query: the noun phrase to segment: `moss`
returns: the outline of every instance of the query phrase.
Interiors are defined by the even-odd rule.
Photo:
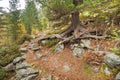
[[[41,42],[43,41],[39,41],[39,45],[40,44],[43,46],[51,47],[56,45],[59,41],[59,39],[48,39],[44,41],[46,42],[44,43]]]
[[[119,70],[115,68],[114,68],[111,70],[113,74],[117,74]]]
[[[0,80],[4,80],[3,79],[7,74],[5,70],[1,67],[0,68]]]
[[[84,69],[86,73],[91,74],[92,74],[93,71],[91,71],[91,66],[87,64],[84,64]]]

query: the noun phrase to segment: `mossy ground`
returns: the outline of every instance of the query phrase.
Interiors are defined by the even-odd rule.
[[[10,75],[15,73],[11,72],[13,73],[6,72],[3,68],[4,67],[8,64],[13,61],[13,59],[19,56],[21,56],[19,49],[19,46],[15,45],[10,45],[12,46],[9,46],[5,48],[1,48],[0,51],[0,80],[5,80],[5,78],[12,76]],[[7,79],[6,78],[6,80],[7,80]]]

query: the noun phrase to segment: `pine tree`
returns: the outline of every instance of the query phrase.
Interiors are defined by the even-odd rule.
[[[36,26],[34,25],[37,24],[38,20],[38,16],[36,7],[35,6],[34,0],[27,0],[26,3],[27,4],[25,9],[23,13],[22,21],[26,29],[27,33],[27,34],[31,34],[32,30],[32,26]]]
[[[18,6],[19,0],[9,0],[10,7],[9,12],[10,10],[9,15],[9,25],[10,23],[9,31],[10,35],[11,33],[12,38],[14,41],[18,39],[18,35],[20,32],[19,33],[20,28],[18,26],[19,21],[20,17],[20,11],[18,10]]]

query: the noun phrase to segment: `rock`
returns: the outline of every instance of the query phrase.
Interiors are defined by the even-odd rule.
[[[42,80],[52,80],[52,75],[48,75],[48,77],[44,77],[40,79]]]
[[[25,60],[25,58],[23,57],[18,57],[13,60],[13,64],[15,64]]]
[[[17,71],[17,73],[16,77],[21,79],[22,78],[28,77],[28,76],[32,75],[36,76],[35,75],[37,76],[39,74],[38,70],[35,70],[31,68],[26,68],[28,69],[21,69]]]
[[[105,67],[104,72],[105,74],[110,75],[111,73],[108,68],[109,67]]]
[[[97,67],[93,69],[93,72],[98,73],[99,71],[99,67],[98,69]]]
[[[115,80],[120,80],[120,72],[116,75]]]
[[[38,51],[36,53],[38,59],[39,57],[39,59],[43,57],[43,55]]]
[[[46,78],[41,78],[41,80],[49,80]]]
[[[20,48],[19,50],[22,52],[26,52],[27,50],[27,48]]]
[[[37,51],[41,48],[37,47],[36,48],[32,48],[33,51]]]
[[[8,64],[8,65],[4,67],[5,71],[9,71],[7,72],[15,70],[15,65],[12,63]]]
[[[82,47],[90,48],[90,40],[86,39],[82,39],[81,42],[80,46],[81,44],[81,48]]]
[[[48,80],[52,80],[52,75],[48,75]]]
[[[114,68],[120,69],[120,57],[116,55],[113,53],[108,53],[104,56],[104,60],[103,60],[109,67]]]
[[[35,35],[31,35],[31,38],[35,39],[37,37]]]
[[[80,47],[79,46],[78,44],[71,44],[70,47],[72,50],[76,47]]]
[[[22,80],[36,80],[37,75],[31,75],[30,76],[20,79]]]
[[[64,64],[63,69],[65,72],[69,72],[71,70],[69,66],[70,65],[65,65]]]
[[[73,55],[77,57],[79,57],[84,53],[84,49],[76,47],[75,47],[72,52],[73,52]]]
[[[25,61],[24,62],[18,63],[16,65],[16,70],[23,69],[25,69],[31,66]]]
[[[61,44],[57,46],[55,50],[55,52],[60,52],[64,50],[64,44]]]
[[[28,54],[29,53],[31,54],[35,52],[31,50],[28,50]]]
[[[47,42],[47,40],[42,40],[41,43],[43,45],[45,45]]]

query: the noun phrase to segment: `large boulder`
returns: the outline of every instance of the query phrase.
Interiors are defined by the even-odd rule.
[[[115,80],[120,80],[120,72],[116,75]]]
[[[104,60],[103,60],[109,67],[114,68],[120,69],[120,57],[117,55],[113,53],[108,53],[104,56]]]

